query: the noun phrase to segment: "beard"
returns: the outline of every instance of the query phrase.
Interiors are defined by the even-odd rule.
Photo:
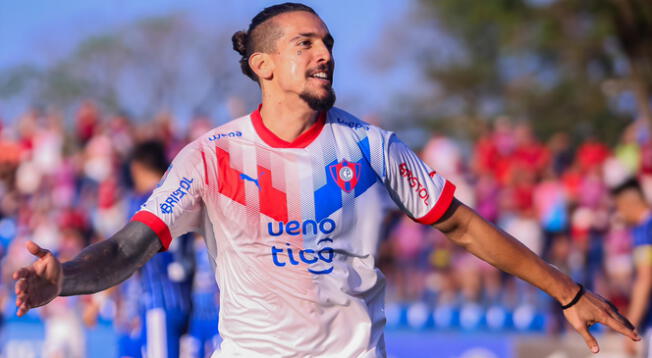
[[[308,104],[310,108],[316,111],[327,111],[332,108],[336,100],[336,96],[334,91],[332,87],[327,88],[327,94],[321,97],[307,91],[302,92],[299,96]]]

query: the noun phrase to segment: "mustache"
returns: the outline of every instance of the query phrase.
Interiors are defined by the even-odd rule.
[[[311,76],[317,73],[321,72],[325,72],[329,78],[332,78],[333,70],[333,66],[329,64],[321,64],[323,65],[318,65],[317,67],[310,69],[306,71],[306,76]]]

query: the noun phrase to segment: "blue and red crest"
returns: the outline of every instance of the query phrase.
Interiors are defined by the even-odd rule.
[[[359,180],[360,175],[361,171],[361,164],[348,162],[347,160],[343,160],[342,162],[329,166],[329,171],[332,178],[339,187],[345,192],[350,193],[356,186]]]

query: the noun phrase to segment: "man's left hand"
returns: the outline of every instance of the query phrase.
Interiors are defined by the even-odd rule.
[[[565,310],[564,315],[570,324],[584,339],[590,350],[594,353],[599,353],[599,346],[597,340],[593,337],[589,331],[589,327],[596,323],[601,323],[609,327],[627,337],[633,341],[640,341],[641,337],[635,332],[635,328],[625,317],[621,315],[613,304],[600,296],[588,291],[586,292],[575,305]]]

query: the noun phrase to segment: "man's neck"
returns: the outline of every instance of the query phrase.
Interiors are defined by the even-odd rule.
[[[264,97],[262,107],[260,112],[264,126],[281,139],[287,142],[292,142],[311,127],[318,118],[318,112],[310,108],[302,99],[298,98],[294,100],[283,100],[279,101]]]
[[[149,172],[142,172],[139,177],[134,179],[134,188],[138,195],[141,195],[149,193],[154,190],[160,181],[163,174],[156,173],[147,171]]]

